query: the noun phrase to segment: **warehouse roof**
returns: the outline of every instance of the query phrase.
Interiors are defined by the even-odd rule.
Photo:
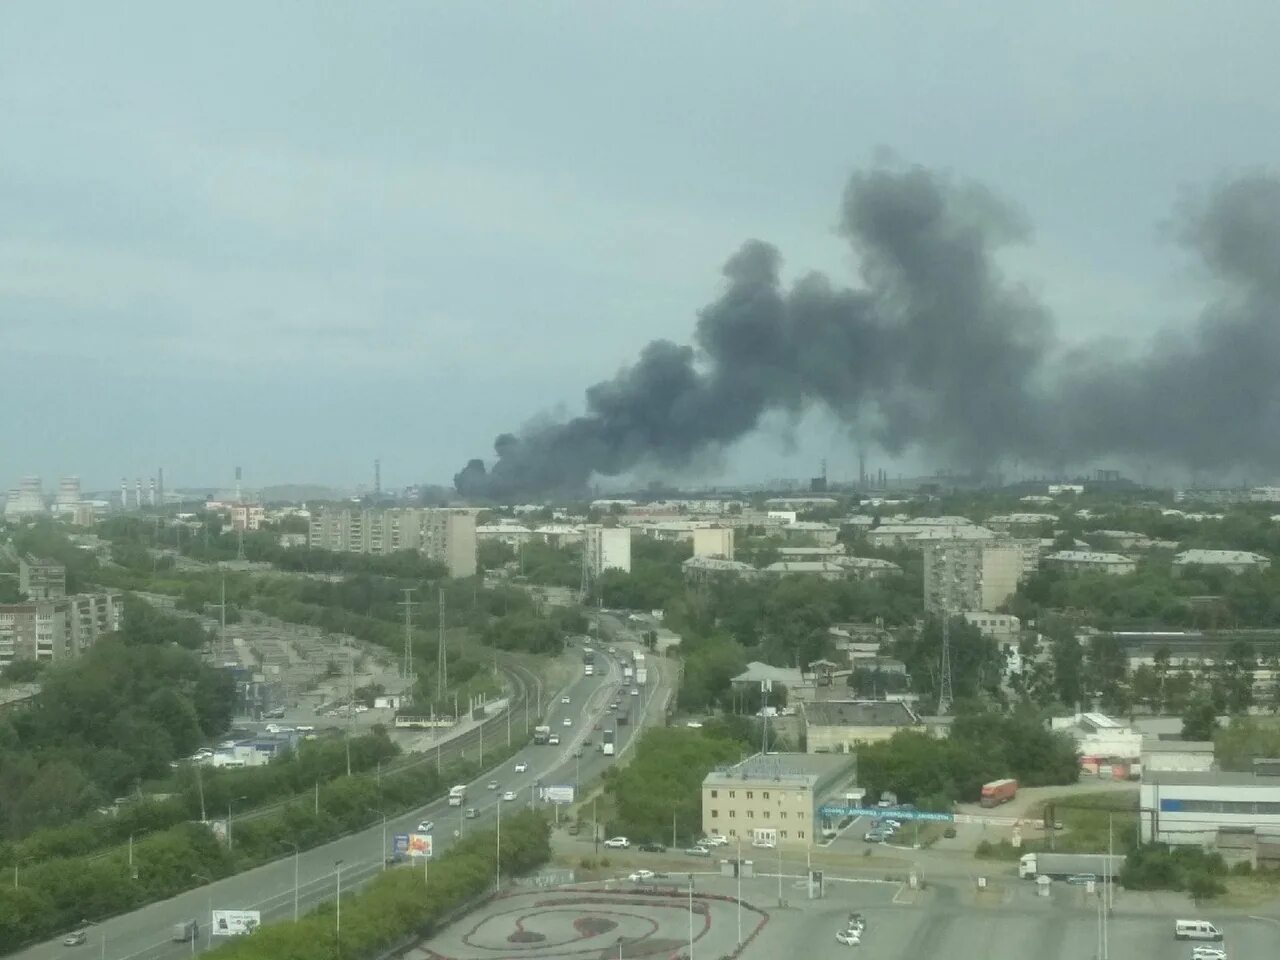
[[[803,703],[801,707],[806,723],[815,726],[913,726],[919,724],[919,719],[906,704],[895,701],[850,700],[846,701],[829,700]]]

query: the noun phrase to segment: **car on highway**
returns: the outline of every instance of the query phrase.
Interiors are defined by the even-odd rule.
[[[487,789],[494,791],[499,788],[499,784],[497,780],[490,780],[487,785]]]
[[[506,791],[502,797],[503,801],[515,801],[517,794],[513,791]]]
[[[603,845],[608,848],[626,849],[630,847],[630,842],[626,836],[617,836],[609,839],[603,842]]]
[[[616,711],[619,706],[619,702],[615,700],[609,704],[609,709],[612,711]]]
[[[551,734],[548,740],[548,744],[554,746],[560,745],[560,738],[558,734]]]
[[[612,654],[616,654],[616,648],[612,646],[608,647],[608,653],[612,655]]]
[[[638,848],[642,852],[662,853],[666,852],[666,847],[660,843],[650,842],[648,843],[640,844]]]
[[[564,717],[562,721],[562,725],[566,727],[572,726],[572,718],[568,717]]]
[[[860,932],[864,930],[866,926],[866,921],[862,914],[858,912],[852,912],[849,916],[847,929],[856,929]]]
[[[474,819],[478,817],[478,812],[477,808],[473,807],[466,808],[464,816],[468,819]]]
[[[571,703],[571,698],[568,696],[562,696],[561,701],[562,704],[567,705]]]
[[[839,944],[852,946],[860,945],[861,941],[861,936],[859,932],[847,929],[838,932],[836,936],[836,940]]]
[[[640,869],[630,874],[628,878],[631,882],[646,882],[654,879],[656,875],[653,871],[645,869]]]
[[[1095,883],[1099,880],[1096,874],[1076,874],[1068,877],[1066,883],[1074,885],[1086,885],[1090,883]]]
[[[514,769],[515,773],[522,773],[526,772],[528,768],[528,764],[524,761],[520,761],[515,764]]]
[[[84,929],[72,932],[65,936],[62,942],[64,946],[73,946],[85,944],[87,941],[87,933]]]
[[[433,831],[434,825],[433,821],[425,820],[419,823],[417,827],[417,833],[430,833]]]
[[[633,687],[630,691],[630,696],[639,696],[639,692],[638,688]]]

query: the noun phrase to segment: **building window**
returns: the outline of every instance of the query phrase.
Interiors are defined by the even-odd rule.
[[[799,819],[804,819],[805,817],[805,812],[802,810],[797,812],[797,815]]]
[[[768,810],[764,810],[762,814],[762,818],[765,819],[770,819],[770,813]]]
[[[784,810],[780,812],[780,818],[782,819],[786,819],[788,815],[787,811]]]
[[[750,810],[747,810],[746,813],[748,819],[753,819],[754,817],[754,811]]]
[[[766,800],[770,799],[770,794],[766,791],[762,793],[762,798]]]
[[[736,791],[731,790],[730,792],[729,790],[729,798],[732,799],[736,798]]]
[[[732,837],[736,837],[736,830],[734,829],[730,829],[729,832],[729,836]]]
[[[710,814],[712,818],[718,818],[718,810],[713,809]]]
[[[731,819],[736,818],[736,811],[731,809],[728,813],[729,818]]]
[[[788,835],[786,830],[782,830],[781,832],[780,830],[780,837],[784,839],[786,839]]]
[[[718,791],[714,789],[713,788],[710,792],[710,796],[714,799],[718,797]]]
[[[800,839],[804,839],[804,831],[798,831],[798,838]]]
[[[753,791],[747,791],[746,794],[746,799],[750,800],[753,799]]]

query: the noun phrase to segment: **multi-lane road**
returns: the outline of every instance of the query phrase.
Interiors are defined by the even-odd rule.
[[[218,909],[259,910],[264,923],[288,918],[311,907],[336,895],[339,879],[344,892],[359,886],[384,868],[394,834],[414,832],[422,820],[434,821],[433,844],[437,854],[449,848],[457,832],[492,827],[500,808],[511,813],[537,802],[534,785],[587,785],[611,762],[598,752],[602,729],[617,729],[617,752],[625,754],[642,725],[661,721],[669,692],[659,664],[649,667],[649,684],[634,698],[623,684],[620,662],[597,648],[595,677],[581,675],[561,691],[546,691],[542,698],[542,717],[560,737],[559,746],[529,746],[467,785],[467,799],[462,807],[449,807],[443,798],[342,838],[88,927],[88,943],[66,948],[59,937],[10,955],[18,960],[89,957],[105,960],[174,960],[209,948],[210,911]],[[197,943],[175,943],[170,936],[175,924],[192,918],[199,923],[200,937]],[[614,699],[630,707],[631,723],[615,728],[615,712],[608,708]],[[505,745],[505,737],[494,733],[506,726],[505,718],[490,719],[486,736]],[[518,685],[533,691],[532,675],[517,670]],[[523,731],[523,706],[519,706],[510,726]],[[580,663],[581,651],[573,647],[566,653]],[[467,806],[477,810],[474,820],[463,817]],[[516,801],[502,801],[505,791],[516,792]],[[528,765],[525,773],[514,772],[519,761]],[[618,645],[619,657],[634,645]],[[575,756],[589,737],[593,743]],[[498,790],[488,789],[490,781],[498,781]]]

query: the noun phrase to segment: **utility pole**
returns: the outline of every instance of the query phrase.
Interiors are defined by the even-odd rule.
[[[442,701],[447,687],[447,672],[448,668],[445,641],[445,599],[442,584],[438,589],[438,652],[437,675],[437,701]]]
[[[405,682],[411,682],[413,678],[412,645],[412,613],[414,588],[403,588],[404,600],[399,603],[404,607],[405,621],[405,630],[402,675]]]
[[[225,659],[227,655],[226,624],[226,601],[225,578],[225,571],[221,578],[220,626],[220,644],[221,648],[220,653],[221,657]]]
[[[499,800],[497,807],[496,845],[495,866],[495,893],[500,892],[501,888],[501,864],[500,860],[501,848],[501,800]]]
[[[937,574],[943,576],[945,588],[943,600],[942,621],[942,640],[938,710],[940,716],[950,716],[954,699],[950,650],[950,622],[952,610],[952,587],[954,579],[954,573],[951,567],[951,555],[944,547],[938,550],[938,560],[935,565]]]

